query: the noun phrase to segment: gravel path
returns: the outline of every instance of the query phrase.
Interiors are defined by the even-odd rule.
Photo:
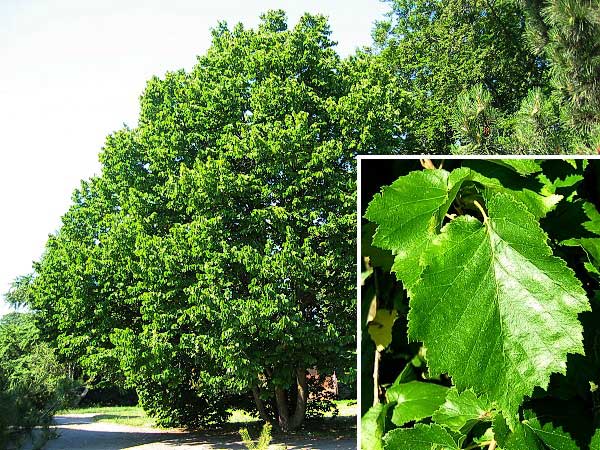
[[[56,416],[56,426],[59,437],[47,443],[43,450],[164,450],[177,448],[198,450],[235,449],[245,449],[241,442],[230,436],[218,437],[204,437],[198,434],[178,431],[134,427],[109,423],[101,423],[92,421],[95,414],[70,415]],[[313,449],[328,450],[356,450],[356,441],[352,439],[342,439],[338,440],[321,438],[310,440],[302,440],[296,438],[287,442],[278,442],[279,445],[287,445],[287,450]],[[272,449],[278,448],[273,444]]]

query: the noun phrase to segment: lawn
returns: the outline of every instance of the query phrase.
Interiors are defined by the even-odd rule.
[[[70,414],[97,414],[94,418],[94,422],[103,422],[114,423],[132,426],[143,427],[154,427],[155,423],[154,419],[147,416],[143,409],[138,406],[114,406],[112,407],[94,407],[78,408],[59,411],[57,415]]]
[[[135,406],[93,407],[79,408],[59,411],[58,415],[69,414],[97,414],[94,418],[94,422],[106,422],[141,427],[155,427],[155,422],[153,418],[148,417],[141,407]],[[335,402],[339,411],[338,418],[349,418],[357,415],[357,405],[356,400],[341,400]],[[229,420],[229,424],[249,424],[255,422],[259,422],[259,419],[248,412],[243,410],[233,409]],[[332,413],[328,413],[324,416],[330,421],[332,417]]]

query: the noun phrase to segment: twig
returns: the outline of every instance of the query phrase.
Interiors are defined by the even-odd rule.
[[[420,159],[420,162],[423,168],[435,170],[436,168],[431,159]]]
[[[376,344],[375,353],[373,374],[374,386],[373,390],[374,390],[373,406],[379,405],[379,362],[381,356]],[[375,296],[376,308],[382,300],[380,287],[379,280],[379,273],[378,268],[375,268],[374,271]]]
[[[375,353],[374,368],[373,372],[374,388],[374,393],[373,406],[375,406],[380,403],[379,402],[379,383],[378,379],[379,375],[379,363],[381,355],[379,351],[379,350],[376,349]]]

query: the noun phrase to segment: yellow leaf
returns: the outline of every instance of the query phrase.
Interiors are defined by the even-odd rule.
[[[387,347],[392,341],[392,328],[397,316],[397,310],[378,309],[374,319],[369,323],[368,330],[369,334],[376,345],[378,351],[381,351]]]

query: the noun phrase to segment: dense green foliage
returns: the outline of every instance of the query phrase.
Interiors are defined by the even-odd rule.
[[[222,420],[227,404],[238,394],[253,393],[260,414],[267,420],[274,411],[282,429],[298,427],[304,417],[309,387],[305,370],[314,367],[324,374],[335,372],[341,381],[352,382],[355,376],[355,293],[353,276],[355,213],[355,154],[375,151],[390,152],[399,138],[393,133],[392,90],[387,90],[387,71],[366,53],[342,61],[334,50],[325,18],[307,15],[289,30],[283,12],[270,12],[256,30],[220,25],[213,31],[213,44],[191,72],[178,71],[150,80],[142,97],[139,126],[109,135],[101,155],[102,175],[82,183],[58,233],[50,238],[32,279],[29,305],[36,311],[42,331],[64,360],[77,363],[88,383],[123,381],[137,390],[143,407],[165,425],[197,426]]]
[[[34,313],[46,349],[88,386],[135,388],[143,407],[163,425],[199,426],[224,420],[228,404],[252,397],[263,420],[276,420],[283,429],[299,427],[306,413],[308,393],[306,370],[312,367],[350,383],[354,380],[354,300],[355,155],[373,153],[559,153],[596,151],[600,143],[599,113],[598,0],[548,1],[390,0],[391,14],[374,29],[375,46],[343,59],[336,54],[326,19],[306,14],[291,30],[282,11],[265,13],[257,30],[221,23],[212,31],[212,45],[190,72],[176,71],[150,80],[141,98],[139,123],[110,134],[100,155],[102,174],[82,182],[58,232],[49,238],[44,255],[30,276],[20,277],[6,299],[14,305],[27,305]],[[421,199],[442,217],[465,186],[485,186],[489,191],[485,227],[461,218],[446,231],[446,247],[470,230],[481,247],[503,240],[503,231],[492,233],[516,204],[528,205],[517,226],[530,229],[560,202],[554,191],[570,186],[568,179],[543,191],[517,189],[507,196],[501,180],[468,172],[439,173],[436,180],[419,180],[425,188],[430,181],[448,198],[441,205],[433,198]],[[557,343],[555,354],[535,353],[547,371],[529,374],[513,384],[515,374],[532,366],[522,355],[544,347],[546,336],[514,356],[495,389],[516,386],[497,406],[512,428],[514,410],[534,386],[543,385],[546,374],[562,370],[565,353],[581,353],[580,328],[575,316],[587,306],[578,283],[564,274],[570,303],[564,310],[553,303],[573,340]],[[392,267],[406,286],[415,289],[415,302],[427,309],[439,293],[418,288],[422,264],[428,264],[431,279],[457,269],[425,244],[438,234],[426,214],[407,219],[410,233],[375,238],[385,249],[404,249]],[[521,243],[534,253],[524,255],[526,263],[541,266],[531,279],[541,279],[564,269],[560,262],[553,264],[540,233]],[[384,294],[396,300],[397,314],[379,312],[378,319],[390,325],[407,312],[401,286],[389,283]],[[497,315],[485,324],[503,347],[518,339],[520,323],[504,330]],[[477,386],[473,372],[465,369],[455,382],[483,389],[497,375],[496,367],[508,361],[499,357]],[[436,329],[417,323],[410,337],[428,342],[435,335],[454,337],[454,328]],[[484,290],[486,305],[511,303],[502,292],[491,292],[498,279],[489,277]],[[495,254],[489,253],[470,269],[479,274],[500,267]],[[391,281],[389,253],[378,252],[381,283]],[[381,347],[394,339],[388,327],[370,330]],[[585,237],[565,236],[565,247],[595,248]],[[551,294],[537,284],[535,302],[549,301]],[[453,361],[440,361],[435,370],[454,372]],[[503,251],[511,256],[520,250],[508,245]],[[397,221],[383,214],[381,225]],[[423,353],[413,363],[423,365]]]
[[[387,0],[391,7],[387,19],[380,21],[374,31],[375,44],[380,51],[380,57],[395,73],[400,87],[411,101],[411,108],[405,109],[402,150],[407,153],[476,153],[481,154],[504,153],[540,154],[559,153],[595,153],[600,145],[600,26],[597,12],[600,8],[598,0],[547,1],[527,0],[495,0],[478,2],[471,0]]]
[[[0,448],[6,448],[9,444],[14,445],[36,426],[47,426],[51,421],[54,411],[69,404],[73,400],[75,383],[68,377],[65,367],[58,362],[53,349],[46,343],[41,341],[39,333],[31,313],[11,313],[0,318]]]
[[[389,181],[363,177],[362,184],[371,197],[364,214],[363,240],[364,271],[362,292],[363,362],[363,449],[497,448],[502,449],[587,449],[600,423],[597,411],[599,375],[598,338],[600,235],[598,227],[600,196],[598,181],[599,164],[594,160],[489,160],[445,161],[440,169],[428,161],[420,171],[416,160],[396,161],[395,182],[384,188]],[[377,167],[378,161],[365,161],[365,166]],[[381,320],[390,315],[393,321]]]

